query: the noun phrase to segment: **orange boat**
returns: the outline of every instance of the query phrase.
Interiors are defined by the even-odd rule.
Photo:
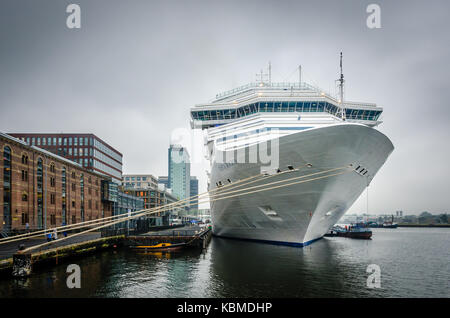
[[[133,246],[130,248],[148,251],[158,251],[173,250],[177,250],[182,248],[187,245],[185,244],[187,243],[180,243],[176,244],[168,243],[160,243],[155,245],[149,246]]]

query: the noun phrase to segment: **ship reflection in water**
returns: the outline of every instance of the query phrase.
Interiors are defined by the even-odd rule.
[[[128,250],[109,251],[74,261],[81,266],[81,289],[67,289],[66,284],[66,264],[61,264],[56,267],[39,269],[30,278],[19,280],[8,278],[0,278],[0,297],[450,297],[449,288],[450,274],[448,261],[450,254],[448,247],[450,242],[450,233],[448,229],[412,228],[400,228],[395,231],[387,229],[373,229],[373,240],[355,240],[339,237],[324,238],[305,248],[297,248],[217,238],[213,238],[206,253],[191,251],[139,253]],[[381,270],[381,288],[367,288],[367,268],[370,264],[377,264]]]

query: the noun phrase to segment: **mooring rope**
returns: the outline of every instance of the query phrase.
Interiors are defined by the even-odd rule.
[[[161,211],[151,211],[143,210],[144,212],[137,214],[133,216],[125,217],[115,221],[111,221],[106,224],[74,234],[70,236],[62,238],[61,239],[44,243],[19,251],[20,253],[24,253],[31,250],[49,245],[77,236],[87,233],[119,223],[139,217],[156,213],[158,213]],[[313,181],[343,174],[353,171],[349,169],[347,171],[317,177],[305,180],[302,180],[280,185],[267,187],[262,189],[252,191],[248,191],[244,193],[239,193],[228,196],[217,198],[210,199],[204,202],[213,202],[235,197],[251,194],[289,186]],[[184,207],[193,205],[197,203],[186,204],[187,203],[182,206]],[[296,177],[297,180],[300,177]],[[349,168],[352,166],[347,166]],[[333,169],[335,170],[339,168]]]
[[[63,232],[102,224],[107,220],[116,218],[121,219],[127,215],[121,213],[120,215],[116,215],[93,220],[80,222],[73,224],[56,227],[13,236],[0,239],[0,245],[12,242],[40,236],[56,231],[60,233]],[[266,174],[263,173],[255,175],[230,183],[219,188],[216,188],[211,190],[173,203],[167,204],[163,206],[131,212],[132,215],[146,211],[152,211],[163,212],[159,209],[163,209],[166,211],[170,208],[174,208],[186,201],[191,201],[198,200],[201,196],[210,195],[210,194],[223,189],[231,187],[232,188],[239,187],[259,181],[259,180],[248,181],[262,176],[267,178]],[[292,171],[283,171],[287,173]],[[267,177],[272,177],[275,175],[272,175]]]
[[[105,220],[116,218],[121,219],[127,216],[125,214],[119,214],[121,215],[116,215],[93,220],[80,222],[74,224],[56,227],[13,236],[5,238],[0,239],[0,245],[8,243],[22,240],[39,236],[56,231],[59,232],[69,231],[73,230],[97,225],[106,222]],[[220,190],[216,188],[207,192],[200,194],[159,207],[157,207],[131,212],[132,216],[133,215],[147,211],[163,212],[160,210],[164,208],[165,212],[166,211],[179,205],[188,200],[191,201],[196,200],[202,196],[207,195],[214,192]],[[235,187],[245,185],[245,181],[251,180],[264,175],[260,174],[243,179],[237,181],[233,183],[229,184],[223,187]]]

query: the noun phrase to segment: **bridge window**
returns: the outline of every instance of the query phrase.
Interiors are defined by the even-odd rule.
[[[337,106],[327,102],[310,101],[298,102],[293,101],[289,102],[260,102],[242,106],[236,109],[222,109],[206,111],[192,111],[192,118],[195,120],[200,120],[204,121],[209,120],[223,120],[241,118],[255,113],[262,112],[326,112],[336,116],[340,116],[340,108]],[[346,108],[346,116],[348,119],[363,120],[377,120],[381,113],[381,111],[371,110],[366,110]]]

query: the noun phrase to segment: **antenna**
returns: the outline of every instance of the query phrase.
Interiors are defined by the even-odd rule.
[[[346,120],[345,116],[344,97],[344,78],[342,64],[342,52],[340,52],[340,78],[337,80],[340,82],[339,85],[340,96],[341,112],[341,117],[344,122]]]
[[[301,71],[301,65],[299,65],[299,89],[301,86],[301,76],[302,78],[301,74],[302,76]]]
[[[264,73],[263,69],[260,70],[260,73],[257,73],[256,76],[256,82],[260,82],[260,86],[263,86],[266,81],[266,84],[268,80],[269,84],[271,83],[271,65],[269,61],[269,67],[268,69],[269,73]]]

